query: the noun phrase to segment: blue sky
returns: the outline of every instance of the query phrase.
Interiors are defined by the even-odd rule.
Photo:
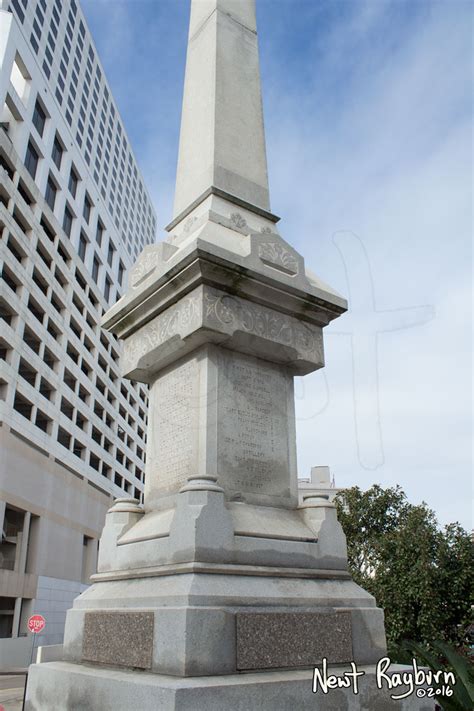
[[[469,2],[432,0],[257,0],[261,63],[272,210],[281,216],[280,234],[304,255],[308,267],[350,299],[350,311],[326,329],[326,369],[296,381],[296,391],[299,476],[308,476],[311,465],[329,465],[338,486],[402,485],[412,503],[427,501],[443,524],[456,520],[471,528],[472,462],[471,362],[472,354],[472,293],[471,232],[472,228],[471,71],[472,6]],[[82,5],[140,165],[158,213],[159,239],[171,217],[184,70],[189,0],[82,0]]]

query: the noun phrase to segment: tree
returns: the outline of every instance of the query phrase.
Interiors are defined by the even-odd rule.
[[[365,492],[356,487],[341,492],[336,498],[339,520],[347,537],[349,568],[355,581],[375,596],[378,605],[384,608],[388,648],[392,658],[396,660],[400,643],[406,638],[425,645],[440,638],[458,646],[466,643],[466,632],[470,618],[471,606],[474,602],[474,550],[470,536],[459,524],[453,523],[440,530],[434,513],[425,504],[411,505],[400,487],[384,489],[375,485]]]

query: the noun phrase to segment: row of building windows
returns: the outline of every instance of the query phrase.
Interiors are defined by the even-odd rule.
[[[54,245],[66,268],[72,268],[71,260],[61,241],[44,214],[41,215],[40,224],[47,241],[38,240],[34,250],[40,261],[34,267],[30,278],[50,301],[51,304],[59,315],[65,316],[65,302],[58,295],[58,287],[63,291],[71,281],[66,272],[61,270],[57,257],[53,255],[48,245]],[[83,290],[85,299],[97,310],[98,302],[93,293],[92,287],[88,287],[79,270],[76,267],[73,279],[76,285],[72,298],[73,305],[92,333],[100,335],[100,342],[105,351],[118,364],[117,338],[112,334],[105,334],[97,325],[98,315],[93,314],[81,300],[77,287]],[[18,202],[14,207],[12,215],[20,231],[30,240],[34,233],[31,218],[21,211]],[[20,267],[26,267],[27,253],[10,232],[6,241],[9,251]],[[83,341],[91,355],[95,354],[95,349],[84,329],[80,329],[71,312],[70,317],[70,327],[79,340]],[[22,286],[18,276],[22,273],[16,268],[13,273],[6,264],[3,271],[4,280],[15,292]],[[34,205],[32,196],[23,180],[19,178],[17,185],[17,190],[30,208]],[[30,304],[38,319],[45,325],[44,312],[32,300]],[[0,153],[0,164],[8,173],[12,181],[15,173]],[[61,331],[53,327],[49,318],[48,328],[57,339]],[[139,386],[140,396],[146,402],[146,387]],[[97,353],[99,366],[105,368],[105,362],[101,355]],[[3,198],[0,190],[0,201],[8,207],[8,194]],[[44,277],[38,268],[42,265],[48,270]],[[113,254],[110,248],[107,257],[109,262],[113,262]],[[116,372],[112,377],[116,380],[118,376]],[[84,245],[82,249],[86,249],[88,245]]]
[[[107,400],[106,406],[98,399],[91,403],[91,393],[82,385],[69,367],[62,368],[62,362],[44,340],[39,338],[37,329],[24,324],[23,341],[57,378],[63,370],[63,377],[59,380],[87,406],[89,406],[105,425],[112,430],[110,439],[93,425],[91,429],[91,437],[110,454],[115,457],[116,461],[137,477],[143,478],[143,466],[135,465],[128,455],[117,446],[114,455],[112,444],[117,436],[130,450],[134,450],[135,438],[118,425],[116,418],[112,413],[117,409],[117,401],[106,389],[100,378],[96,376],[96,388]],[[18,373],[21,378],[49,401],[54,401],[57,390],[41,372],[41,368],[35,367],[35,357],[19,357]],[[129,402],[135,411],[128,413],[122,405],[118,404],[118,414],[131,428],[135,428],[141,441],[145,441],[146,412],[129,393]],[[34,418],[32,414],[32,404],[21,393],[15,401],[15,409],[23,414],[41,429],[50,434],[53,420],[38,408]],[[79,427],[84,430],[91,418],[79,408],[74,408],[62,394],[60,410]],[[12,322],[17,316],[12,304],[0,299],[0,318],[18,331],[18,325]],[[27,307],[34,317],[39,319],[45,324],[44,313],[38,303],[30,294]],[[0,341],[0,359],[11,362],[13,348],[3,337]],[[79,361],[79,354],[70,343],[67,349],[67,354],[74,362]],[[17,291],[18,280],[11,284],[11,274],[6,273],[4,268],[3,279]],[[91,378],[92,368],[82,360],[80,368],[87,376]],[[58,339],[60,329],[52,328],[50,318],[47,331]],[[144,452],[141,446],[136,446],[136,455],[144,464]],[[3,379],[0,385],[0,395],[5,399],[6,383]],[[103,366],[106,361],[99,355],[98,363]],[[121,395],[126,394],[126,389],[122,384]],[[77,321],[73,327],[76,331],[78,327]]]
[[[87,447],[80,439],[59,424],[57,428],[56,441],[61,445],[101,474],[129,493],[133,490],[136,497],[140,498],[140,489],[136,487],[118,471],[114,471],[110,464]],[[54,423],[52,419],[37,406],[34,405],[17,389],[14,396],[13,409],[45,433],[51,435],[53,431]],[[141,482],[145,483],[145,474],[143,468],[135,465],[118,450],[115,456],[116,461],[127,470],[130,474]],[[76,424],[83,429],[86,418],[77,414]],[[62,407],[62,411],[67,412],[68,407],[65,403]]]
[[[33,179],[35,179],[39,162],[39,154],[31,138],[28,143],[25,158],[25,166]],[[52,211],[54,211],[56,201],[56,197],[59,187],[50,172],[47,181],[45,195],[46,202]],[[46,119],[46,115],[37,99],[33,115],[33,122],[37,129],[39,134],[42,135]],[[57,133],[53,142],[52,159],[59,171],[61,166],[64,147]],[[66,203],[63,216],[62,227],[67,236],[71,236],[74,217],[71,207]],[[72,196],[76,196],[78,184],[80,179],[77,171],[72,164],[68,180],[68,188]],[[83,220],[90,225],[93,206],[90,196],[86,193],[84,199],[82,212]],[[84,261],[86,257],[87,248],[89,241],[86,235],[81,231],[78,250],[80,258]],[[101,264],[98,256],[94,255],[93,261],[92,274],[95,282],[98,283]],[[96,240],[99,247],[101,246],[105,227],[98,216],[96,231]],[[110,239],[107,251],[107,263],[112,269],[116,248]],[[122,287],[125,270],[124,264],[119,260],[116,275],[118,284]],[[109,302],[111,292],[112,280],[108,274],[105,278],[104,295]]]
[[[148,242],[153,242],[156,226],[156,221],[141,181],[123,130],[110,97],[92,46],[89,45],[87,54],[83,54],[85,30],[83,22],[79,20],[79,33],[74,28],[74,16],[68,15],[61,56],[57,47],[59,69],[55,91],[58,102],[62,106],[65,87],[70,86],[65,117],[71,127],[76,123],[76,140],[80,148],[84,147],[84,156],[118,229],[127,231],[130,237],[126,241],[130,248],[133,243],[135,255]],[[54,7],[49,24],[50,30],[45,47],[45,61],[43,68],[49,80],[53,58],[51,52],[55,52],[59,16]],[[31,41],[38,46],[44,18],[33,18]],[[82,86],[80,104],[76,102],[76,86]],[[72,41],[76,39],[75,56],[72,55]],[[131,189],[124,189],[126,179]],[[102,108],[98,107],[102,92]],[[80,78],[81,66],[85,74]]]
[[[4,372],[13,373],[11,385],[0,377],[0,397],[8,394],[8,401],[35,426],[50,436],[52,446],[55,440],[90,466],[127,491],[139,495],[133,477],[143,481],[144,448],[146,420],[146,389],[140,385],[121,384],[117,370],[119,355],[117,339],[110,334],[101,333],[97,322],[103,302],[90,276],[72,254],[71,245],[46,210],[35,208],[36,192],[24,173],[14,175],[9,165],[7,173],[26,204],[33,210],[31,216],[8,180],[0,192],[0,198],[20,230],[0,229],[11,256],[6,259],[1,276],[14,295],[0,302],[0,317],[11,326],[0,341],[0,356],[10,364]],[[60,220],[64,232],[77,247],[78,257],[89,264],[96,282],[104,278],[104,295],[108,301],[115,283],[123,281],[125,268],[118,258],[115,244],[107,239],[106,230],[90,195],[79,191],[81,172],[65,156],[70,139],[64,140],[49,122],[51,116],[41,98],[32,97],[29,86],[12,99],[22,112],[17,96],[31,117],[33,125],[26,150],[25,164],[30,176],[35,180],[40,165],[43,169],[44,200],[56,214],[64,207]],[[43,57],[54,73],[53,59],[66,49],[67,85],[71,85],[72,70],[76,72],[82,87],[85,67],[77,57],[78,46],[85,41],[86,30],[79,17],[71,18],[71,1],[61,7],[59,0],[16,0],[15,4],[26,18],[43,55],[37,57],[40,65]],[[115,164],[114,141],[109,139],[109,130],[119,131],[119,149],[124,148],[123,135],[118,119],[106,124],[102,139],[103,161],[109,156],[113,179],[118,181],[119,168]],[[109,95],[97,64],[94,75],[89,64],[96,61],[90,46],[86,61],[91,80],[86,90],[94,98]],[[89,102],[84,131],[91,127],[97,131],[101,122],[100,105],[94,117]],[[20,354],[15,350],[13,333],[22,332],[24,345]],[[45,144],[51,145],[50,170],[46,171]],[[23,131],[17,133],[13,123],[11,133],[14,145],[17,134],[23,141]],[[37,402],[28,386],[47,399]],[[66,200],[59,205],[58,192],[62,187]],[[137,170],[131,160],[133,178],[137,181]],[[141,183],[136,192],[146,199]],[[65,28],[65,42],[57,41]],[[113,280],[107,268],[117,270]],[[43,230],[36,229],[38,219]],[[77,87],[72,86],[72,100]],[[28,86],[26,69],[23,78]]]

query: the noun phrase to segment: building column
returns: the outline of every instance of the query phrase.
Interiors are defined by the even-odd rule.
[[[18,566],[18,572],[24,574],[26,569],[26,564],[28,548],[30,528],[31,517],[31,513],[27,511],[24,516],[23,528],[21,541],[20,548]]]
[[[19,633],[19,629],[21,610],[22,598],[16,598],[15,603],[13,619],[12,628],[12,638],[18,637]]]
[[[2,500],[0,500],[0,535],[4,528],[4,522],[6,506],[6,502]]]

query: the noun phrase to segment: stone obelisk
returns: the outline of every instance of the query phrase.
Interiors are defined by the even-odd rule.
[[[322,328],[346,310],[346,301],[306,269],[303,258],[279,235],[269,199],[254,0],[192,0],[174,214],[165,241],[145,249],[131,272],[128,291],[105,316],[102,324],[124,341],[122,376],[150,384],[150,400],[144,506],[134,499],[118,499],[108,513],[100,543],[98,573],[67,615],[63,661],[32,667],[26,705],[31,711],[157,709],[307,709],[345,708],[351,692],[338,689],[339,707],[330,696],[317,699],[311,692],[312,667],[325,660],[337,670],[351,662],[370,666],[386,653],[383,617],[373,598],[354,583],[348,574],[345,541],[332,504],[324,497],[310,497],[298,508],[293,380],[324,366]],[[363,708],[364,692],[352,702],[351,708]]]

